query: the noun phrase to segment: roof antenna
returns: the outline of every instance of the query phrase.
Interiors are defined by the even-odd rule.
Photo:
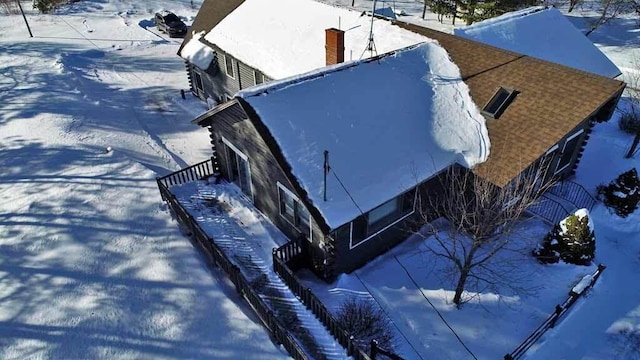
[[[328,174],[330,170],[329,161],[329,154],[328,150],[324,150],[324,171],[323,192],[323,199],[326,203],[327,199],[327,174]]]
[[[373,9],[371,15],[371,20],[369,38],[368,43],[366,47],[361,56],[361,60],[365,53],[365,52],[369,51],[369,56],[372,57],[377,54],[377,52],[374,40],[373,29],[373,23],[375,18],[376,0],[374,0],[373,3]]]

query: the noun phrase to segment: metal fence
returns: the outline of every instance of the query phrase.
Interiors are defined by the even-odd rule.
[[[562,220],[567,217],[570,213],[563,205],[556,201],[544,195],[542,195],[538,201],[532,205],[527,208],[527,211],[544,219],[548,221],[552,224],[558,224]]]
[[[556,184],[547,191],[552,194],[561,198],[571,203],[578,208],[585,208],[591,211],[596,201],[582,185],[572,181],[565,180]]]

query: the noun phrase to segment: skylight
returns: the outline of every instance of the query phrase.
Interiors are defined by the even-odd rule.
[[[515,89],[511,89],[500,87],[493,96],[487,103],[482,110],[483,114],[491,117],[497,119],[507,107],[514,97],[516,93]]]

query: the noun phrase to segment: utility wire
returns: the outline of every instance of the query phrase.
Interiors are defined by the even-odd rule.
[[[372,294],[371,298],[377,303],[380,308],[386,315],[391,322],[413,350],[414,350],[416,354],[420,359],[424,359],[413,345],[400,329],[393,319],[391,317],[384,307],[380,303]],[[369,288],[356,272],[354,271],[353,273],[356,277],[361,283],[367,291],[370,295],[371,294],[371,290]]]
[[[373,300],[378,304],[379,308],[383,311],[394,326],[400,334],[406,341],[409,345],[421,359],[423,359],[420,354],[417,350],[396,324],[382,305],[372,294],[369,288],[364,282],[358,275],[355,271],[353,273],[370,295]],[[335,170],[331,169],[334,176],[341,186],[345,192],[362,215],[364,215],[364,213],[353,197],[347,189],[336,173]]]
[[[460,337],[456,332],[445,319],[443,316],[424,293],[420,287],[413,278],[410,274],[406,268],[399,260],[396,256],[392,249],[391,252],[392,255],[398,263],[404,270],[407,275],[412,282],[420,292],[424,298],[438,315],[440,318],[451,331],[457,339],[466,350],[473,358],[473,359],[477,360],[477,358],[474,354],[466,345]]]
[[[420,287],[413,278],[410,274],[406,268],[399,260],[396,256],[394,252],[390,249],[393,257],[404,270],[408,277],[414,285],[448,328],[449,328],[456,338],[470,355],[471,355],[473,359],[478,360],[474,354],[466,345],[457,333],[446,320],[443,316],[424,293]],[[365,215],[361,208],[358,205],[350,193],[339,178],[333,169],[332,170],[335,177],[351,200],[358,209],[362,215]],[[358,279],[363,285],[367,291],[371,294],[371,292],[364,282],[360,278],[355,272],[354,273]],[[400,330],[400,332],[407,341],[417,354],[417,351],[404,335]],[[378,305],[386,312],[379,302],[372,296]],[[392,321],[398,330],[399,330],[396,324]],[[378,233],[377,237],[381,237]]]
[[[334,176],[339,183],[350,199],[357,208],[362,215],[364,215],[364,213],[347,189],[343,183],[337,175],[335,171],[336,170],[331,169]]]

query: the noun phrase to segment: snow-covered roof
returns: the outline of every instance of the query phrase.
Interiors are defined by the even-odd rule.
[[[369,52],[365,51],[369,42],[369,35],[371,24],[371,17],[358,12],[325,4],[310,0],[246,0],[205,35],[205,39],[244,63],[260,70],[271,78],[279,79],[307,72],[325,66],[325,29],[338,28],[345,31],[345,60],[355,60],[370,56]],[[426,41],[424,37],[391,24],[389,21],[375,18],[373,26],[374,42],[378,55]]]
[[[322,214],[330,228],[335,228],[387,201],[427,179],[456,162],[469,168],[487,159],[490,144],[484,118],[470,96],[468,87],[461,79],[459,70],[442,47],[433,41],[385,55],[376,60],[364,60],[337,65],[303,75],[269,83],[238,93],[255,111],[277,142],[294,175],[308,194],[309,199]],[[323,201],[323,181],[324,149],[329,152],[330,173],[327,184],[327,201]]]
[[[214,50],[200,41],[205,32],[200,32],[193,35],[185,44],[180,52],[180,56],[186,60],[187,60],[196,66],[204,70],[208,69],[212,62],[215,56]]]
[[[533,7],[505,14],[501,16],[476,23],[469,26],[454,29],[454,34],[500,48],[545,60],[581,70],[611,78],[618,76],[621,72],[612,61],[595,46],[589,39],[570,23],[563,14],[553,7]]]

